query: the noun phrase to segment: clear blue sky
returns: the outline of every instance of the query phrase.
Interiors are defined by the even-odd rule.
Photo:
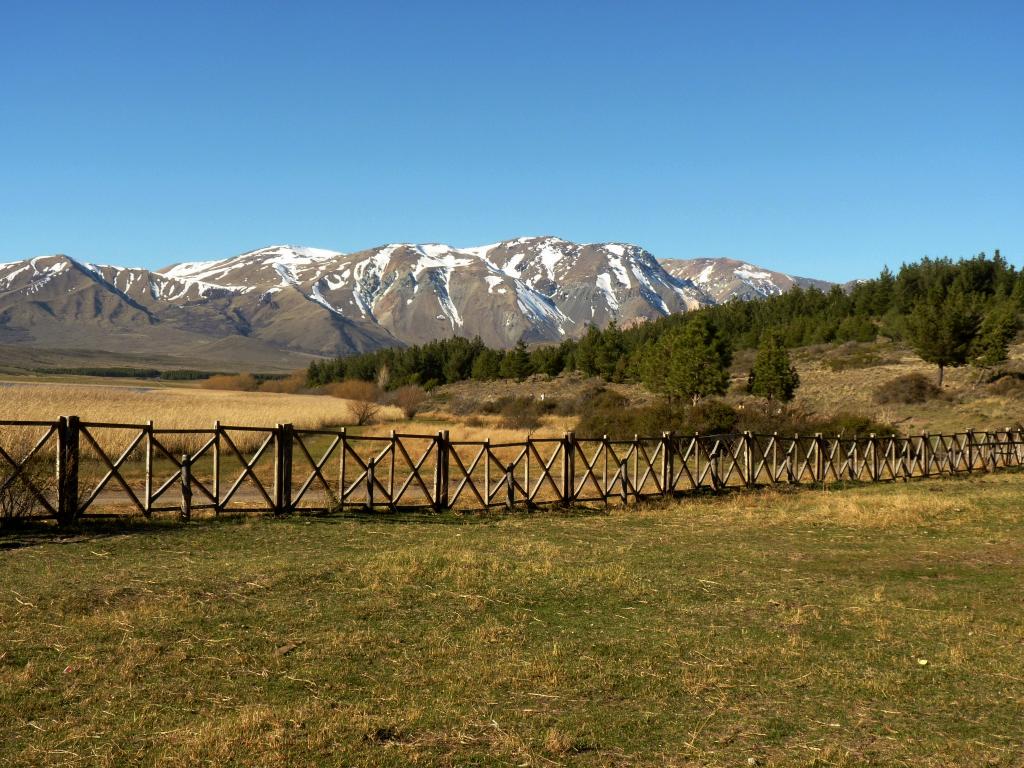
[[[811,276],[847,280],[926,255],[960,257],[997,248],[1019,266],[1024,260],[1024,2],[1003,2],[558,2],[24,2],[0,1],[0,262],[60,251],[85,260],[155,267],[182,260],[217,258],[280,242],[350,251],[394,240],[475,245],[527,234],[555,234],[577,241],[629,240],[662,257],[732,256]]]

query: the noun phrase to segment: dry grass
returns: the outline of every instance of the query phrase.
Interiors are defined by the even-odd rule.
[[[354,424],[353,403],[338,398],[309,395],[209,390],[196,388],[157,388],[46,383],[32,384],[0,384],[0,419],[54,420],[63,415],[78,415],[83,421],[142,424],[151,419],[157,429],[211,429],[218,419],[225,425],[271,427],[279,423],[291,423],[300,429],[320,429]],[[135,435],[130,432],[107,430],[102,432],[104,448],[115,452]],[[382,407],[382,417],[400,419],[401,411],[394,407]],[[0,435],[0,440],[24,443],[25,438],[8,431],[8,435]],[[243,436],[237,438],[244,443],[262,438]],[[181,447],[187,448],[186,441],[179,441]]]
[[[223,391],[192,388],[149,388],[46,383],[42,384],[12,384],[0,386],[0,413],[5,418],[52,420],[62,415],[74,414],[87,421],[143,423],[152,419],[157,428],[210,428],[215,421],[240,426],[271,426],[278,423],[292,423],[298,428],[314,429],[351,424],[351,404],[346,400],[321,396],[278,393]],[[400,411],[396,408],[388,410],[387,418],[400,419]]]
[[[916,434],[924,431],[949,433],[962,431],[969,427],[977,429],[1001,429],[1019,424],[1024,416],[1024,401],[1010,396],[995,395],[976,384],[979,372],[969,367],[947,369],[943,398],[920,404],[905,405],[899,404],[879,405],[873,398],[880,385],[909,374],[921,374],[934,381],[936,374],[936,367],[922,361],[910,350],[894,344],[880,343],[867,346],[878,349],[884,364],[836,371],[823,364],[820,357],[797,352],[794,359],[802,382],[793,405],[827,417],[843,411],[869,415],[877,420],[896,424],[904,434]],[[1011,350],[1009,368],[1019,368],[1024,362],[1024,345],[1015,345]]]
[[[146,524],[66,541],[24,540],[21,548],[0,549],[4,586],[0,596],[0,764],[14,766],[145,764],[170,766],[463,765],[711,766],[1020,765],[1024,695],[1018,651],[1024,641],[1024,528],[1019,511],[1024,475],[1005,475],[856,488],[839,493],[767,491],[594,513],[415,517],[374,516],[210,522],[183,528]]]

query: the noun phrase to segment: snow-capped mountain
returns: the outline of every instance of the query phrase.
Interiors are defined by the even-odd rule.
[[[795,287],[815,288],[826,292],[833,286],[829,282],[808,278],[798,277],[728,258],[700,258],[687,260],[665,259],[660,262],[668,273],[679,279],[692,281],[718,304],[734,299],[750,300],[784,293]]]
[[[229,356],[271,355],[276,350],[314,354],[342,354],[457,335],[481,337],[489,346],[508,347],[518,342],[555,341],[582,335],[589,325],[632,324],[737,297],[748,298],[786,291],[802,279],[727,260],[659,261],[641,247],[623,243],[577,244],[554,237],[530,237],[465,249],[439,244],[390,244],[350,254],[315,248],[272,246],[218,261],[181,263],[158,271],[90,264],[59,255],[0,265],[0,344],[105,349],[152,345],[187,354],[198,348],[227,349]]]

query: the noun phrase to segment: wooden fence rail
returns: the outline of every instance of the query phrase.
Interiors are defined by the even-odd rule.
[[[284,423],[267,428],[215,424],[211,429],[167,430],[153,425],[87,422],[71,415],[55,421],[0,421],[0,495],[16,488],[31,496],[39,517],[70,524],[83,516],[170,513],[189,519],[194,511],[287,513],[362,509],[426,508],[431,510],[533,507],[543,504],[621,503],[694,491],[781,484],[816,484],[851,481],[876,482],[990,471],[1023,465],[1024,433],[1021,429],[903,437],[892,435],[845,436],[756,434],[634,436],[631,440],[577,437],[572,433],[511,443],[453,440],[446,431],[430,435],[392,433],[386,436],[350,434],[345,430],[303,430]]]

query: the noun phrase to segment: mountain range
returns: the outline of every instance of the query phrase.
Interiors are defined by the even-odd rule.
[[[796,286],[829,289],[831,283],[798,277],[731,259],[661,260],[639,246],[623,243],[578,244],[555,237],[526,237],[479,247],[459,248],[438,244],[391,244],[353,253],[292,246],[272,246],[217,261],[180,263],[157,271],[93,264],[56,254],[0,265],[0,346],[120,352],[143,359],[163,357],[222,362],[224,368],[253,364],[295,365],[301,358],[366,351],[384,346],[420,343],[453,335],[481,337],[489,346],[508,348],[518,342],[551,342],[582,335],[591,323],[603,327],[613,320],[624,326],[735,299],[749,300],[782,293]]]

